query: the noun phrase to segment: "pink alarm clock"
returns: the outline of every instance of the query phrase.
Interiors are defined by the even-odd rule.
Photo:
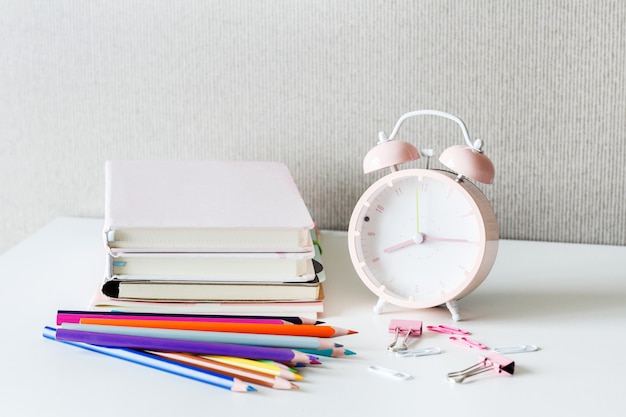
[[[390,136],[380,131],[378,144],[368,152],[362,164],[366,173],[389,167],[391,172],[371,185],[358,200],[351,217],[348,232],[351,261],[360,279],[379,299],[373,311],[381,313],[386,303],[408,308],[425,308],[446,305],[455,321],[460,319],[457,301],[477,288],[488,275],[496,259],[499,237],[497,220],[492,205],[471,179],[490,185],[495,176],[493,164],[483,153],[481,140],[471,141],[465,124],[456,116],[436,110],[420,110],[405,114],[400,118]],[[462,129],[466,145],[448,147],[439,157],[440,162],[452,171],[425,168],[398,170],[398,164],[418,159],[421,155],[412,144],[394,140],[402,123],[409,118],[422,115],[440,116],[455,121]],[[433,152],[428,150],[424,153],[430,157]]]

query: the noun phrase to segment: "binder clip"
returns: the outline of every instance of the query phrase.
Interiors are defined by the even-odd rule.
[[[422,332],[422,321],[416,320],[399,320],[395,319],[390,321],[389,332],[395,334],[394,341],[388,346],[388,350],[394,351],[394,352],[406,350],[408,349],[408,344],[407,342],[408,338],[421,336]],[[400,343],[400,336],[402,336],[402,340]]]
[[[479,363],[460,371],[452,372],[448,373],[447,377],[450,382],[459,383],[464,382],[467,378],[489,371],[493,371],[500,374],[514,375],[515,362],[512,360],[498,353],[490,353],[484,356],[480,356],[481,360]]]

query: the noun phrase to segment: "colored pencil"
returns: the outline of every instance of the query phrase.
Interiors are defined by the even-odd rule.
[[[324,337],[332,337],[358,333],[355,331],[324,325],[292,325],[270,324],[229,323],[211,322],[193,322],[162,320],[107,319],[93,318],[84,318],[79,321],[83,324],[89,324],[112,325],[134,327],[144,327],[161,328],[185,330],[194,330],[241,333],[267,334],[299,336]]]
[[[102,354],[170,373],[188,378],[235,392],[243,392],[256,391],[256,389],[237,378],[199,369],[147,353],[124,348],[112,348],[92,345],[83,343],[61,340],[57,338],[57,329],[50,326],[46,326],[43,332],[43,336],[48,339]]]
[[[296,373],[299,372],[294,368],[296,367],[289,366],[283,363],[270,360],[261,359],[256,361],[264,363],[271,365],[274,365],[286,370]]]
[[[321,349],[307,349],[309,348],[298,349],[302,352],[318,356],[337,357],[341,357],[355,355],[355,352],[344,348],[336,347],[331,348]]]
[[[86,343],[109,347],[122,347],[134,349],[192,353],[199,354],[235,356],[253,359],[270,359],[285,362],[300,362],[310,364],[318,364],[319,362],[316,357],[302,353],[296,350],[271,347],[243,345],[160,338],[92,332],[59,328],[56,333],[56,338],[60,340]]]
[[[232,365],[259,372],[281,377],[288,380],[302,380],[304,377],[282,363],[262,360],[253,360],[244,358],[213,355],[202,355],[202,357],[226,364]]]
[[[158,328],[142,327],[115,326],[86,324],[64,323],[59,327],[64,329],[88,331],[115,334],[121,334],[141,336],[167,338],[171,339],[203,341],[208,342],[263,346],[279,347],[297,349],[325,349],[337,347],[330,339],[302,336],[294,336],[242,333],[220,332],[216,332],[193,330],[164,329]]]
[[[295,384],[278,376],[271,376],[267,374],[211,360],[205,357],[183,353],[176,353],[151,351],[149,352],[175,361],[233,377],[239,378],[244,381],[276,389],[287,390],[300,388]]]
[[[101,313],[79,314],[65,313],[57,313],[57,325],[65,323],[79,323],[82,318],[126,319],[141,320],[157,320],[180,321],[216,322],[249,323],[282,324],[294,324],[278,318],[253,318],[231,317],[195,317],[190,315],[184,316],[152,315],[130,315],[123,313],[109,313],[105,314]]]
[[[113,311],[66,310],[65,310],[57,310],[57,325],[64,323],[79,323],[81,318],[91,317],[96,318],[123,318],[146,319],[157,319],[161,320],[165,319],[175,321],[179,320],[184,321],[235,321],[250,322],[267,320],[269,322],[279,323],[304,324],[315,325],[324,323],[324,322],[312,319],[293,316],[258,316],[246,315],[192,314],[170,313],[129,312]]]

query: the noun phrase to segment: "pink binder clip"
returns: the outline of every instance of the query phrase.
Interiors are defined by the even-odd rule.
[[[389,350],[396,351],[400,351],[408,349],[407,339],[411,337],[419,337],[422,333],[422,321],[416,320],[399,320],[395,319],[390,321],[389,332],[395,334],[394,340],[388,347]],[[403,335],[403,340],[399,344],[399,337]]]
[[[513,375],[515,368],[515,362],[512,360],[498,353],[491,353],[484,356],[480,356],[481,361],[478,363],[461,371],[451,372],[447,374],[449,382],[462,383],[467,378],[488,371],[493,371],[498,374],[502,374]]]
[[[469,331],[444,325],[439,325],[435,326],[426,326],[427,330],[434,332],[446,334],[456,334],[469,335],[470,333]]]
[[[460,337],[462,338],[451,336],[449,339],[451,342],[465,346],[471,348],[483,350],[487,350],[489,348],[488,347],[478,342],[471,339],[464,337]]]

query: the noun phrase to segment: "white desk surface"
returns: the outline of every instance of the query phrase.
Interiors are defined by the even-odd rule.
[[[44,325],[53,325],[57,309],[85,309],[103,269],[102,222],[98,219],[59,218],[29,238],[0,256],[0,277],[4,294],[0,309],[2,317],[0,416],[64,415],[69,416],[202,416],[224,414],[237,416],[314,415],[386,416],[395,415],[468,415],[472,416],[623,415],[626,357],[626,247],[618,247],[501,240],[497,261],[489,277],[479,288],[460,302],[463,321],[454,323],[444,308],[410,311],[389,307],[380,316],[371,312],[376,299],[357,278],[349,262],[346,232],[323,232],[321,240],[327,274],[325,320],[328,324],[358,330],[358,334],[337,339],[358,354],[347,358],[326,358],[322,365],[305,369],[299,391],[282,391],[261,387],[255,393],[236,393],[44,339],[40,334]],[[445,375],[478,362],[478,351],[449,343],[445,335],[426,332],[414,346],[438,346],[445,350],[441,355],[416,358],[398,358],[386,350],[390,319],[421,319],[425,325],[447,324],[472,330],[472,337],[492,347],[531,344],[540,346],[539,352],[509,355],[517,363],[514,377],[483,374],[458,385],[448,382]],[[409,381],[392,380],[367,371],[372,363],[412,374]]]

